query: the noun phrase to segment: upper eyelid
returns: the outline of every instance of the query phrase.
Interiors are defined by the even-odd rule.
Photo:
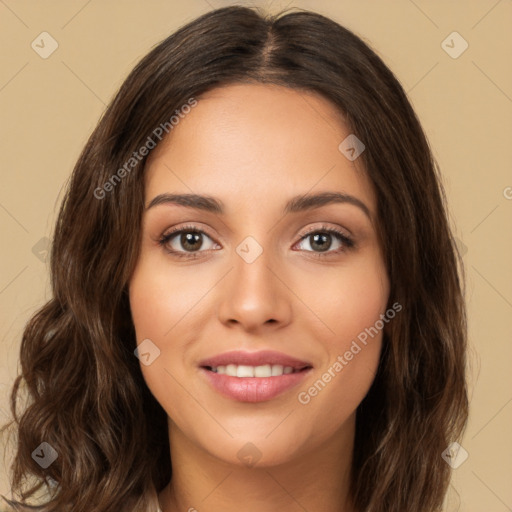
[[[208,233],[206,229],[194,226],[188,226],[186,225],[181,227],[171,229],[163,233],[160,238],[172,237],[183,232],[193,232],[191,231],[198,232],[204,234],[213,240],[214,240],[214,237]]]
[[[207,229],[198,226],[190,225],[185,225],[176,228],[172,228],[163,232],[161,236],[162,238],[171,235],[171,236],[183,231],[194,231],[199,232],[208,236],[213,239],[215,237],[209,234]],[[330,227],[324,224],[328,223],[323,222],[324,226],[312,227],[306,230],[300,237],[301,238],[317,231],[326,230],[340,231],[348,238],[352,238],[352,234],[345,228],[341,227]]]

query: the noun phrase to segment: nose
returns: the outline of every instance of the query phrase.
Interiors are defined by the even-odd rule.
[[[219,320],[228,327],[238,326],[247,331],[256,331],[269,328],[276,329],[282,328],[290,322],[292,314],[291,298],[293,294],[286,285],[283,273],[280,269],[281,265],[272,255],[270,250],[265,250],[253,261],[249,258],[245,258],[243,253],[234,251],[232,260],[234,268],[228,273],[219,290],[220,294],[220,304],[218,310]]]

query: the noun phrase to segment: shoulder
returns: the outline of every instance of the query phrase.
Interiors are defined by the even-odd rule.
[[[0,499],[0,512],[14,512],[15,510],[5,499],[3,496]]]
[[[0,494],[0,512],[27,512],[32,509],[30,509],[24,506],[20,505],[18,505],[14,502],[8,499],[4,496]]]
[[[35,511],[40,509],[40,507],[32,507],[20,505],[15,502],[10,500],[1,494],[0,495],[0,512],[28,512]],[[156,512],[162,512],[160,507],[157,503],[156,508]]]
[[[10,512],[15,510],[13,506],[11,505],[9,500],[2,495],[0,495],[0,512]]]

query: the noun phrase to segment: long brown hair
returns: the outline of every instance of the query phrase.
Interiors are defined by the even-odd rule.
[[[400,303],[404,309],[385,330],[380,365],[372,387],[357,411],[351,491],[357,510],[371,512],[431,512],[440,509],[449,484],[450,468],[440,455],[450,442],[459,439],[466,425],[468,404],[465,375],[467,326],[463,292],[463,268],[451,234],[440,173],[419,122],[399,82],[383,62],[358,36],[322,15],[297,9],[272,16],[245,7],[228,7],[209,12],[176,31],[146,55],[128,76],[90,137],[74,169],[56,224],[51,255],[52,299],[33,316],[24,330],[20,353],[21,371],[11,392],[11,410],[16,426],[17,450],[12,468],[12,487],[24,501],[45,485],[50,494],[43,510],[52,512],[70,509],[74,512],[143,511],[150,505],[147,498],[152,490],[161,491],[171,477],[166,413],[147,388],[134,352],[136,342],[126,287],[138,257],[144,199],[143,175],[146,157],[130,161],[152,134],[186,104],[216,86],[238,82],[270,83],[318,93],[331,101],[366,148],[360,158],[377,194],[380,239],[391,285],[389,304]],[[59,455],[46,470],[36,463],[31,454],[44,441],[53,447]],[[23,381],[30,400],[20,416],[16,412],[17,396]],[[26,493],[19,492],[29,477],[36,482]]]

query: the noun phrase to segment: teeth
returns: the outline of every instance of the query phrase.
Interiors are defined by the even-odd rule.
[[[239,377],[254,377],[254,367],[249,366],[239,365],[236,369],[236,376]]]
[[[268,364],[260,366],[254,367],[254,376],[257,377],[268,377],[272,376],[272,369],[271,365]]]
[[[254,367],[254,366],[229,364],[225,366],[212,367],[211,370],[217,373],[235,377],[263,377],[280,376],[284,374],[294,373],[295,371],[292,367],[288,366],[284,367],[281,365],[273,365],[267,364]]]

